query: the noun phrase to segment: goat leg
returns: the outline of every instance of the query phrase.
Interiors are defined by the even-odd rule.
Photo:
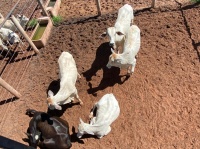
[[[83,103],[81,99],[80,99],[78,95],[77,90],[75,92],[75,98],[78,99],[79,103],[80,101],[80,105],[83,105]]]

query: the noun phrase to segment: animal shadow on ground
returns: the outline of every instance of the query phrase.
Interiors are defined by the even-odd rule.
[[[65,109],[71,108],[76,105],[79,105],[79,102],[75,103],[70,103],[63,105],[61,105],[62,109],[63,110],[58,110],[54,109],[56,110],[50,110],[48,107],[47,113],[51,116],[55,116],[59,117],[63,115],[63,113],[67,110]],[[48,95],[48,91],[50,90],[55,94],[53,95],[57,94],[58,90],[59,92],[60,86],[60,79],[56,80],[55,80],[51,82],[47,90],[47,97]]]
[[[130,76],[124,75],[119,76],[120,72],[120,69],[116,67],[111,67],[109,70],[106,66],[108,62],[109,58],[109,57],[111,54],[111,47],[110,47],[108,42],[104,42],[106,43],[103,43],[97,48],[95,60],[93,62],[90,69],[84,72],[83,71],[83,75],[89,83],[88,84],[89,88],[87,93],[95,95],[96,92],[100,90],[102,90],[108,87],[108,86],[112,86],[117,83],[119,84],[123,84]],[[91,82],[90,82],[93,76],[96,76],[97,71],[101,70],[101,69],[103,70],[103,74],[102,79],[97,87],[93,87]],[[125,78],[124,77],[126,78],[122,80],[121,78]]]

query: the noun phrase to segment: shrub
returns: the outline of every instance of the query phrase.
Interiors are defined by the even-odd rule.
[[[62,20],[62,17],[60,16],[53,16],[52,19],[54,25],[58,25]]]
[[[34,28],[37,24],[38,23],[37,19],[31,19],[28,23],[28,28]]]
[[[200,1],[200,0],[192,0],[190,1],[199,3]]]

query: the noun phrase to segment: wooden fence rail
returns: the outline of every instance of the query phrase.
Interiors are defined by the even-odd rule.
[[[39,54],[40,52],[39,51],[32,41],[21,26],[17,20],[14,16],[13,14],[11,17],[11,19],[12,21],[21,33],[23,36],[27,41],[33,49],[35,52],[35,53]]]
[[[11,93],[18,98],[22,97],[21,96],[21,94],[17,91],[5,81],[0,77],[0,85],[10,92]]]

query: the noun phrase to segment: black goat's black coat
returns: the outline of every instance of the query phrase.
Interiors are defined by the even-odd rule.
[[[34,110],[28,109],[27,112],[28,115],[33,115],[33,119],[32,117],[31,122],[30,120],[27,136],[28,134],[30,146],[37,147],[37,145],[41,147],[41,148],[54,149],[68,149],[72,146],[71,144],[69,132],[69,127],[68,122],[58,117],[53,116],[53,117],[44,112],[38,112]]]

